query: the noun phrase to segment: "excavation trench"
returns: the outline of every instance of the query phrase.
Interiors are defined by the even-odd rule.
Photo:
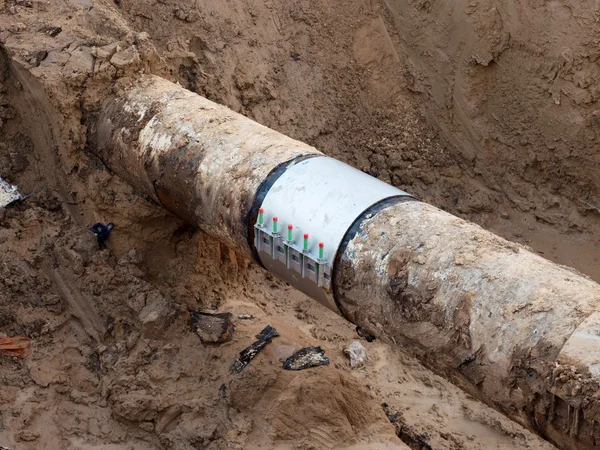
[[[600,439],[600,403],[596,395],[600,371],[599,323],[600,286],[572,270],[550,262],[475,225],[451,215],[328,157],[311,147],[280,134],[161,78],[144,75],[120,96],[108,100],[90,128],[90,140],[97,154],[111,170],[174,213],[245,256],[253,258],[268,270],[376,336],[407,348],[432,369],[564,448],[575,449],[593,448]]]

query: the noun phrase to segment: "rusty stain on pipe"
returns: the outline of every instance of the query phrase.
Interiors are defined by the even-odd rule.
[[[600,306],[600,286],[575,271],[550,262],[475,225],[426,204],[398,195],[378,200],[361,212],[347,229],[332,262],[313,257],[309,260],[331,264],[331,287],[335,305],[328,305],[373,335],[406,347],[430,368],[566,449],[592,449],[600,445]],[[165,80],[151,76],[144,76],[105,104],[96,122],[90,125],[90,140],[100,158],[117,174],[179,216],[247,256],[259,260],[254,233],[259,208],[279,178],[307,158],[325,158],[318,150],[278,133]],[[277,230],[266,237],[283,241]],[[297,205],[318,200],[314,198],[304,198]]]

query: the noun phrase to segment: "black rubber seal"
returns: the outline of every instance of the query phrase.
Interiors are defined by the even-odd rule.
[[[358,216],[346,232],[337,250],[333,265],[333,272],[331,278],[332,284],[333,296],[336,306],[344,318],[346,316],[341,304],[338,300],[340,296],[336,282],[337,278],[337,272],[341,266],[341,260],[349,244],[356,236],[359,231],[361,226],[365,220],[372,218],[376,214],[383,209],[399,203],[414,201],[420,201],[416,198],[408,194],[391,197],[381,200],[368,208]]]
[[[248,243],[254,259],[260,266],[264,268],[254,244],[254,226],[258,217],[258,212],[267,194],[274,184],[285,172],[289,167],[305,160],[317,157],[322,157],[325,155],[315,154],[309,154],[305,155],[301,155],[282,163],[274,168],[261,183],[257,190],[251,207],[248,213],[244,219],[244,223],[247,227]]]

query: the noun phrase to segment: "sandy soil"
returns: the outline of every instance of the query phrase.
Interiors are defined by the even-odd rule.
[[[361,341],[370,357],[366,366],[352,370],[342,350],[359,337],[349,323],[286,287],[243,259],[167,214],[113,175],[86,148],[86,125],[116,80],[146,71],[161,75],[411,192],[432,203],[532,246],[546,255],[597,277],[594,213],[557,188],[549,195],[543,165],[523,166],[515,154],[487,144],[503,142],[507,130],[486,122],[491,137],[477,159],[464,153],[480,141],[463,146],[465,128],[474,118],[433,113],[439,99],[432,91],[453,76],[434,65],[437,39],[452,38],[452,25],[444,32],[431,31],[431,50],[423,50],[426,39],[411,41],[412,29],[447,11],[426,2],[384,4],[354,0],[343,3],[304,1],[294,3],[229,0],[192,4],[176,1],[0,0],[0,175],[34,197],[0,212],[0,333],[31,337],[34,349],[26,360],[0,357],[0,444],[14,449],[160,449],[277,448],[304,449],[341,448],[364,449],[399,448],[428,449],[553,448],[548,444],[430,372],[401,350],[382,343]],[[203,345],[187,324],[187,308],[254,315],[253,320],[237,320],[232,342],[218,346]],[[281,333],[240,375],[227,374],[232,361],[267,323]],[[285,372],[280,365],[293,351],[307,345],[320,345],[333,363],[306,371]],[[99,220],[117,224],[106,250],[100,251],[87,227]],[[498,23],[494,12],[469,16],[472,24]],[[574,165],[561,180],[564,184],[590,168]],[[447,51],[447,57],[462,63],[460,54]],[[502,47],[506,39],[499,31],[496,44]],[[595,201],[591,191],[585,191],[587,204]],[[502,186],[519,176],[511,189]],[[587,186],[597,181],[590,171]],[[465,68],[449,63],[458,74]],[[507,48],[520,48],[512,38]],[[559,171],[559,157],[551,170]]]

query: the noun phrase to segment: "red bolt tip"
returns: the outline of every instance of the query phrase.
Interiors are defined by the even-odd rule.
[[[304,234],[304,239],[308,239],[309,237],[309,235],[308,234]]]
[[[324,248],[324,243],[322,242],[319,243],[319,248]]]
[[[273,222],[277,222],[278,221],[278,217],[273,217]]]
[[[263,212],[264,214],[264,209],[263,208],[259,208],[258,212],[262,214]]]
[[[291,224],[288,225],[288,230],[292,230],[293,229],[293,225]]]

